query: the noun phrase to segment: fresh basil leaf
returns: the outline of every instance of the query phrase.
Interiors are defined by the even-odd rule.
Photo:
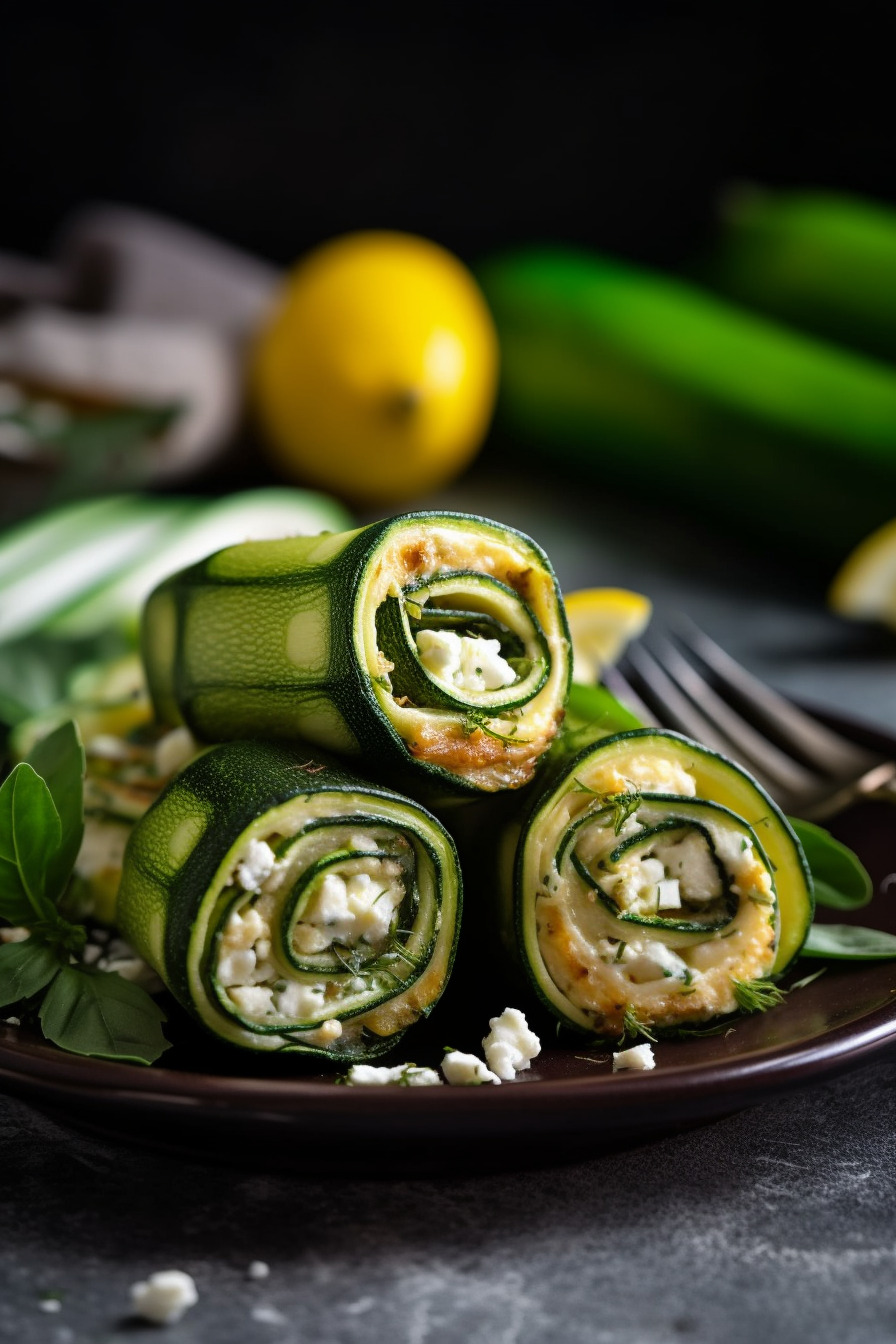
[[[41,939],[33,936],[21,942],[0,945],[0,1008],[29,998],[44,988],[60,970],[60,960],[54,949]]]
[[[872,960],[896,958],[896,935],[882,931],[858,926],[835,924],[816,924],[811,927],[807,938],[801,950],[801,956],[822,958],[856,960]]]
[[[68,720],[38,742],[28,756],[28,762],[42,778],[47,786],[59,816],[61,828],[60,843],[47,863],[45,894],[50,900],[57,900],[69,879],[82,842],[84,827],[83,800],[83,783],[85,771],[85,756],[78,729],[74,721]]]
[[[791,818],[790,823],[801,843],[812,875],[817,903],[825,907],[844,910],[861,908],[869,903],[874,895],[872,879],[853,851],[836,839],[825,829],[813,823]]]
[[[112,972],[95,972],[67,966],[56,976],[45,996],[40,1011],[40,1021],[45,1036],[63,1049],[81,1055],[151,1064],[169,1047],[160,1028],[166,1017],[145,990]]]
[[[61,842],[61,825],[58,813],[47,785],[28,763],[23,762],[16,766],[0,789],[0,861],[17,869],[20,885],[31,905],[32,915],[22,921],[27,924],[34,913],[42,921],[52,924],[57,918],[56,908],[44,893],[47,868]]]

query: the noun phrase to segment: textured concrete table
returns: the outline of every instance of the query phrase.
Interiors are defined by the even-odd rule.
[[[422,1344],[527,1344],[550,1339],[569,1344],[635,1344],[827,1341],[873,1343],[896,1338],[896,1057],[892,1052],[872,1066],[697,1130],[565,1167],[437,1181],[328,1181],[256,1174],[248,1152],[245,1170],[225,1170],[164,1158],[73,1133],[20,1102],[0,1097],[0,1338],[25,1344],[125,1341],[152,1331],[128,1320],[129,1284],[157,1269],[177,1267],[193,1274],[200,1303],[161,1336],[173,1344],[207,1340],[219,1344],[347,1344],[358,1341]],[[790,577],[787,568],[743,552],[729,554],[661,510],[630,515],[585,492],[572,501],[548,484],[482,469],[437,502],[490,514],[533,533],[550,553],[564,588],[618,583],[649,592],[661,613],[685,609],[754,670],[803,697],[896,729],[896,650],[891,643],[845,629],[822,609],[820,585]],[[271,1265],[267,1280],[248,1277],[254,1259]],[[40,1308],[44,1294],[59,1294],[62,1306],[51,1314]]]

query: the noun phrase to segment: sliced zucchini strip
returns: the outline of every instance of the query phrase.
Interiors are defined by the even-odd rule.
[[[782,813],[750,776],[732,762],[674,733],[645,728],[605,738],[562,765],[523,823],[504,837],[505,928],[539,996],[561,1021],[604,1036],[619,1035],[634,1022],[663,1029],[681,1027],[738,1010],[737,985],[767,978],[783,970],[800,949],[813,913],[811,880],[799,842]]]
[[[233,741],[208,750],[173,780],[135,828],[127,848],[117,916],[125,936],[158,973],[179,1001],[217,1037],[248,1049],[305,1053],[338,1060],[363,1060],[388,1050],[414,1021],[428,1013],[444,989],[453,960],[461,901],[461,880],[453,843],[441,825],[416,803],[351,776],[327,759],[270,744]]]
[[[557,732],[569,683],[570,647],[562,601],[548,559],[532,541],[514,530],[471,515],[415,512],[342,534],[251,543],[228,548],[166,580],[149,598],[143,621],[143,648],[151,692],[161,718],[174,722],[183,719],[202,740],[213,741],[255,736],[303,740],[373,762],[378,773],[399,777],[411,767],[444,793],[495,791],[525,785]]]

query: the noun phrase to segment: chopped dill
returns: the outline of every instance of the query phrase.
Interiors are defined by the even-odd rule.
[[[657,1038],[651,1031],[649,1025],[642,1022],[631,1005],[626,1005],[623,1016],[623,1030],[619,1040],[620,1045],[628,1038],[636,1039],[642,1037],[651,1042],[655,1043]]]
[[[763,1012],[783,1002],[786,993],[770,980],[759,979],[747,982],[732,978],[732,986],[735,999],[742,1011],[750,1013]]]

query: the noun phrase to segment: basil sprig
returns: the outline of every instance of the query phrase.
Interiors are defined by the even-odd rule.
[[[0,788],[0,918],[31,931],[26,941],[0,945],[0,1007],[22,1004],[36,1014],[45,1037],[66,1051],[89,1056],[151,1064],[169,1047],[160,1028],[166,1017],[144,989],[113,972],[86,966],[80,960],[87,938],[86,929],[63,918],[57,904],[67,887],[83,837],[83,797],[84,751],[74,722],[67,722],[36,745],[28,760],[17,765]]]

